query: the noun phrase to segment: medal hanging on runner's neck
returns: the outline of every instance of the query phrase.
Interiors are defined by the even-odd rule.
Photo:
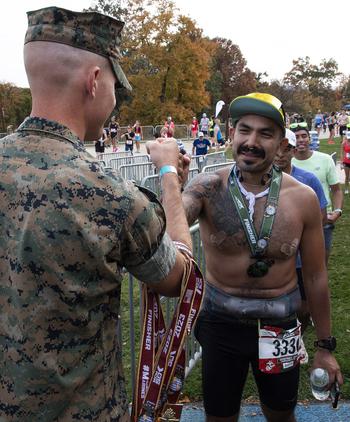
[[[229,181],[229,189],[237,211],[252,253],[252,258],[256,259],[256,262],[250,265],[247,270],[248,275],[255,278],[264,276],[268,273],[269,267],[275,262],[266,258],[266,253],[272,230],[274,220],[277,209],[279,195],[282,176],[282,172],[273,167],[269,191],[267,201],[265,207],[263,219],[261,224],[259,236],[257,234],[252,220],[249,215],[249,212],[243,198],[236,179],[236,166],[234,166],[230,172]]]

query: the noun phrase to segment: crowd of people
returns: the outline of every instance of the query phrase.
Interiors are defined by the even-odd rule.
[[[102,150],[107,141],[117,150],[119,124],[113,117],[106,131],[103,125],[117,103],[115,85],[132,89],[118,61],[123,22],[96,12],[75,12],[55,7],[28,12],[28,28],[25,38],[24,61],[33,100],[31,114],[14,132],[1,140],[0,174],[1,180],[0,305],[0,421],[129,421],[129,409],[122,366],[118,332],[123,267],[154,292],[167,296],[178,296],[192,274],[188,269],[192,247],[189,227],[198,219],[206,266],[204,299],[195,328],[195,335],[202,348],[202,387],[207,422],[238,421],[243,389],[250,366],[257,384],[263,413],[269,422],[295,422],[301,360],[307,361],[307,352],[302,346],[302,337],[311,316],[315,329],[315,352],[312,367],[326,369],[329,375],[329,385],[344,383],[341,370],[334,355],[337,340],[332,335],[327,267],[335,227],[342,214],[343,195],[333,160],[327,155],[310,149],[310,126],[302,120],[288,124],[281,100],[269,94],[256,92],[234,98],[229,106],[231,147],[236,162],[213,173],[202,173],[186,184],[191,157],[180,152],[174,138],[176,127],[169,115],[158,135],[162,140],[149,142],[147,148],[162,181],[162,204],[152,193],[124,180],[117,171],[105,171],[100,163],[87,152],[83,142],[99,139],[95,147]],[[205,153],[210,146],[224,144],[219,120],[203,114],[199,122],[192,121],[193,153]],[[140,121],[121,134],[126,150],[139,152],[143,136]],[[133,421],[156,421],[154,402],[148,401]],[[343,163],[348,172],[350,167],[350,131],[344,131]],[[151,379],[159,384],[168,364],[157,367],[145,387],[151,388]],[[193,287],[183,301],[187,305],[202,288],[195,276]],[[152,349],[155,327],[150,326],[146,346]],[[183,327],[176,326],[170,344]]]

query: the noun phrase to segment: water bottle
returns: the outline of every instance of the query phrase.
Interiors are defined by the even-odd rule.
[[[327,388],[329,381],[329,377],[328,373],[325,369],[321,368],[316,368],[311,372],[310,379],[311,388],[313,396],[318,400],[322,401],[327,399],[329,396],[330,392],[328,388]]]

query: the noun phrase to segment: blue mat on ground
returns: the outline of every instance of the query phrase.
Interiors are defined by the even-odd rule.
[[[340,402],[337,409],[333,409],[330,403],[316,404],[298,404],[296,411],[297,422],[350,422],[350,403]],[[239,422],[266,422],[266,421],[259,406],[247,404],[242,406]],[[204,415],[204,411],[201,405],[185,405],[182,413],[181,422],[202,422],[205,420]]]

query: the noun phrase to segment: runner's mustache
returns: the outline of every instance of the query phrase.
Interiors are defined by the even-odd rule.
[[[265,157],[265,153],[264,150],[254,147],[250,147],[252,148],[242,146],[238,149],[238,153],[249,153],[255,155],[255,156],[264,158]]]

